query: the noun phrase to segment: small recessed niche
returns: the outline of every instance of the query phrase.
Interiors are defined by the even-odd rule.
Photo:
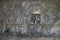
[[[36,11],[32,13],[31,16],[31,24],[40,24],[40,18],[41,20],[40,13],[41,12]]]

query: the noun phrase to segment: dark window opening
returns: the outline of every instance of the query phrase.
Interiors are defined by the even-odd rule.
[[[32,14],[31,17],[31,24],[40,24],[40,14]]]

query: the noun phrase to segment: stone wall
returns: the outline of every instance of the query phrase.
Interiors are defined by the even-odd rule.
[[[34,40],[60,40],[58,36],[60,36],[59,33],[60,35],[60,24],[59,26],[60,22],[60,12],[56,11],[56,3],[57,1],[56,0],[50,1],[46,0],[46,4],[44,1],[38,0],[22,0],[24,1],[20,0],[1,0],[0,3],[0,32],[4,34],[1,35],[4,35],[5,33],[6,37],[8,38],[5,38],[5,36],[1,36],[1,38],[0,36],[1,40],[18,40],[16,39],[21,40],[31,40],[29,39]],[[31,24],[32,20],[31,22],[32,14],[34,13],[39,13],[40,17],[39,16],[40,20],[40,23],[35,23],[35,22]],[[17,35],[21,36],[22,35],[23,36],[25,35],[28,36],[26,35],[31,36],[40,36],[38,37],[34,37],[22,38],[14,36],[8,36],[11,35]],[[44,37],[39,37],[41,36],[46,36]],[[3,39],[4,38],[6,39]]]

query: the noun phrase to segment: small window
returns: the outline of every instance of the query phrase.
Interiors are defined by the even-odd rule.
[[[40,14],[32,14],[31,17],[31,24],[40,24]]]

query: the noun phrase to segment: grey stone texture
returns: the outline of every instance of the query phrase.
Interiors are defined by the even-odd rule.
[[[3,40],[60,40],[60,38],[56,36],[60,36],[60,11],[57,11],[57,2],[59,1],[55,0],[51,1],[45,0],[47,1],[41,0],[1,0],[0,3],[0,34],[1,34],[4,36],[0,36],[0,39]],[[32,37],[22,38],[17,36],[17,35],[22,36],[40,36],[38,37]],[[39,37],[42,36],[44,37]],[[12,35],[14,36],[11,36]]]

